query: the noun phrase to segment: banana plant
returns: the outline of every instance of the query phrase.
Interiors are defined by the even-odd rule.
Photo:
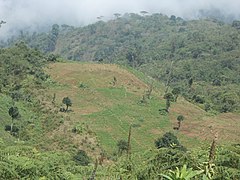
[[[200,171],[194,170],[191,169],[193,168],[187,168],[187,165],[183,165],[183,166],[180,170],[177,166],[175,171],[170,170],[170,171],[169,175],[161,174],[159,175],[161,176],[165,178],[165,179],[172,180],[190,180],[192,178],[197,176],[198,175],[203,173],[205,171],[203,170],[198,170]]]

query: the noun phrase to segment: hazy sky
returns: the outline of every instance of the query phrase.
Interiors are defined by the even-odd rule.
[[[240,0],[0,0],[0,21],[3,20],[8,22],[0,28],[0,37],[6,36],[6,34],[16,31],[20,28],[43,28],[46,24],[50,25],[54,23],[74,25],[84,25],[95,22],[97,16],[104,16],[106,20],[112,17],[114,13],[120,13],[133,12],[137,13],[142,10],[145,10],[152,13],[157,12],[169,15],[173,14],[181,17],[188,18],[196,17],[197,13],[199,9],[215,7],[220,9],[225,12],[240,15]]]

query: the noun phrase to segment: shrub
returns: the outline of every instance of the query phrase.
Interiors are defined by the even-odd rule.
[[[89,157],[84,150],[79,150],[75,156],[74,157],[74,161],[78,164],[82,166],[87,166],[90,162],[90,158]]]
[[[197,95],[192,98],[194,99],[196,103],[204,104],[205,102],[204,97],[200,96],[201,95]]]
[[[73,126],[72,132],[77,134],[81,134],[85,131],[87,130],[85,129],[84,124],[77,124],[74,128]]]
[[[123,140],[119,140],[117,144],[119,154],[122,154],[124,152],[122,151],[127,151],[128,149],[128,145],[127,141]]]
[[[79,84],[79,88],[83,89],[88,88],[88,84],[87,86],[86,84],[82,82]]]
[[[204,109],[207,113],[210,109],[211,111],[211,105],[209,103],[205,103],[204,105]]]
[[[168,100],[173,102],[174,101],[174,97],[172,93],[167,93],[164,95],[164,99]]]
[[[155,145],[158,149],[161,148],[169,148],[185,150],[185,149],[179,142],[176,136],[170,132],[168,132],[164,134],[163,137],[159,138],[156,140],[155,141]]]

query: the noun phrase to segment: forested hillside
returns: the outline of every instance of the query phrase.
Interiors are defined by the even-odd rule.
[[[185,98],[192,102],[196,103],[206,111],[231,112],[239,111],[240,97],[239,93],[240,73],[240,40],[239,21],[235,21],[231,24],[226,24],[220,21],[212,19],[188,21],[173,15],[170,17],[160,14],[146,15],[146,12],[143,16],[131,13],[120,16],[120,14],[115,14],[116,18],[107,22],[101,21],[84,27],[78,28],[65,25],[60,26],[55,24],[49,33],[44,33],[40,34],[36,33],[30,34],[23,32],[18,39],[24,41],[32,47],[37,48],[45,52],[51,52],[62,56],[68,59],[83,61],[100,61],[114,63],[127,64],[161,81],[172,88],[177,88]],[[17,39],[9,40],[10,44]]]

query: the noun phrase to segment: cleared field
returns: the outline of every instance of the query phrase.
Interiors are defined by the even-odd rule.
[[[210,115],[196,106],[191,104],[180,98],[177,103],[172,104],[169,116],[164,116],[159,114],[159,109],[165,107],[165,101],[162,97],[162,92],[161,88],[155,88],[151,99],[146,103],[139,103],[144,93],[148,88],[148,85],[127,70],[112,64],[84,64],[73,62],[75,63],[52,63],[46,71],[50,74],[53,80],[57,82],[57,85],[52,86],[49,91],[49,95],[56,93],[56,102],[61,105],[62,98],[67,96],[71,98],[73,105],[71,108],[72,112],[66,114],[70,117],[70,121],[66,122],[54,133],[58,133],[62,128],[69,133],[75,125],[80,122],[84,122],[92,131],[96,133],[97,138],[104,150],[110,153],[116,151],[116,144],[118,140],[123,139],[127,140],[129,127],[132,125],[132,151],[138,151],[145,150],[154,147],[154,140],[166,132],[170,131],[176,133],[183,145],[187,147],[193,147],[198,146],[200,142],[204,143],[212,139],[214,132],[219,132],[221,142],[226,142],[229,140],[234,143],[238,141],[240,128],[238,123],[239,119],[239,115],[229,114],[224,114],[217,116]],[[182,124],[180,131],[173,131],[173,127],[177,122],[176,117],[180,114],[184,115],[185,119]],[[63,136],[68,136],[66,132]]]
[[[71,97],[73,104],[71,108],[72,112],[68,113],[72,121],[66,125],[69,131],[77,122],[83,122],[87,124],[93,132],[95,132],[100,143],[107,152],[112,152],[116,150],[116,144],[118,140],[123,139],[127,140],[129,127],[132,125],[132,151],[146,150],[150,147],[154,147],[154,140],[170,128],[171,131],[171,124],[167,117],[168,116],[160,116],[158,109],[165,107],[165,101],[158,96],[159,92],[155,91],[151,99],[146,103],[140,103],[143,94],[148,89],[148,85],[144,83],[138,78],[126,70],[116,65],[102,64],[90,64],[68,63],[56,63],[51,65],[47,71],[51,76],[53,80],[59,83],[59,86],[53,86],[50,90],[50,94],[56,93],[56,102],[61,103],[62,98],[66,96]],[[116,80],[115,85],[113,84],[114,76]]]
[[[212,139],[217,132],[218,136],[218,141],[221,143],[239,143],[240,139],[240,115],[232,113],[224,113],[216,115],[211,114],[206,112],[200,108],[182,99],[180,99],[178,103],[173,104],[170,115],[170,119],[172,123],[176,125],[177,121],[176,119],[177,115],[181,114],[186,118],[182,123],[181,129],[180,131],[182,136],[190,137],[200,141],[208,141]]]

